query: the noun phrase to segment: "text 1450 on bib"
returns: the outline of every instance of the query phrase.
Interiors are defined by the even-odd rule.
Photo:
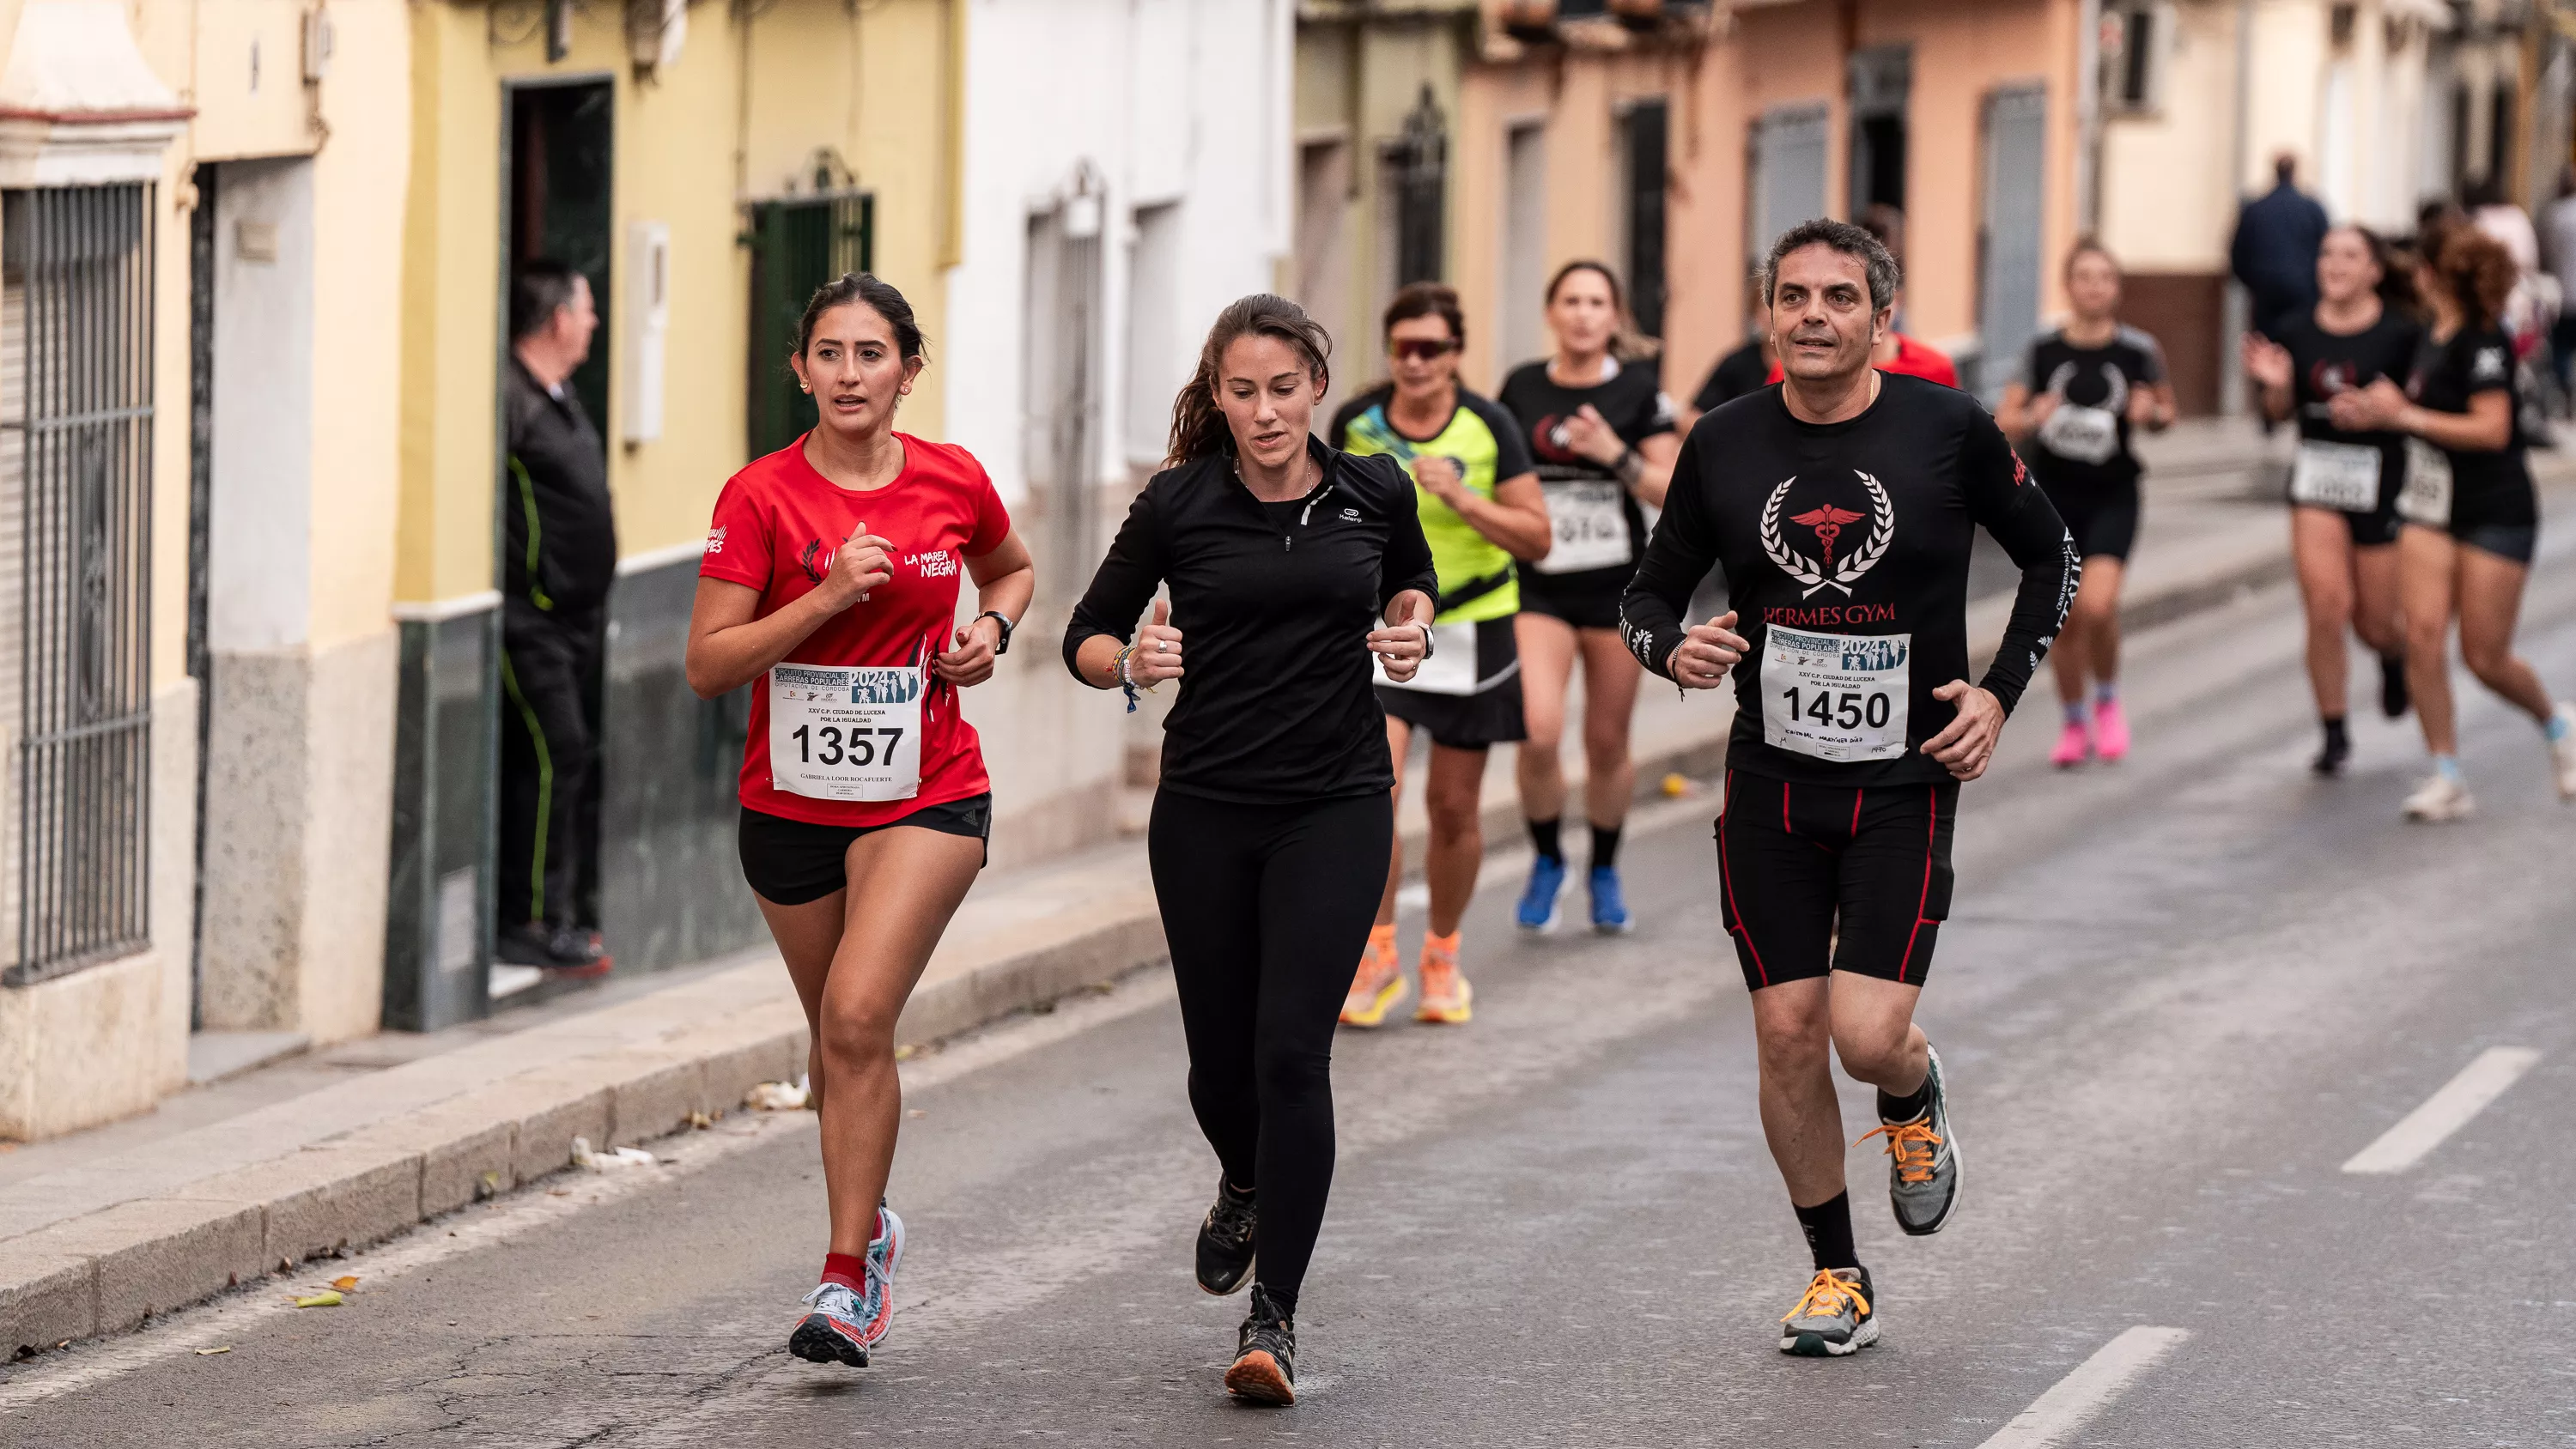
[[[846,801],[885,801],[915,798],[921,785],[920,738],[926,672],[916,667],[832,667],[780,664],[768,676],[769,751],[774,789],[811,798]]]
[[[1906,753],[1910,696],[1910,634],[1859,636],[1811,633],[1774,627],[1766,631],[1761,676],[1764,740],[1774,747],[1840,763],[1900,758]]]

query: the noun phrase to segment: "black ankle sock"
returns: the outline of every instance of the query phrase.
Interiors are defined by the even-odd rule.
[[[1281,1317],[1293,1319],[1298,1300],[1298,1290],[1293,1288],[1284,1289],[1256,1279],[1256,1286],[1260,1287],[1269,1300],[1277,1309]]]
[[[1525,823],[1536,853],[1549,859],[1561,862],[1563,858],[1560,840],[1560,823],[1559,819],[1552,818],[1547,820],[1527,819]]]
[[[1877,1108],[1882,1122],[1902,1123],[1917,1120],[1928,1110],[1931,1100],[1932,1082],[1928,1069],[1924,1080],[1913,1093],[1904,1097],[1896,1097],[1882,1089],[1877,1092]]]
[[[1594,824],[1590,826],[1592,842],[1589,866],[1594,869],[1615,865],[1623,827],[1619,825],[1605,826]]]
[[[2347,720],[2343,717],[2322,718],[2321,723],[2326,741],[2328,745],[2340,749],[2348,746]]]
[[[1810,1246],[1816,1268],[1821,1270],[1858,1267],[1847,1190],[1824,1203],[1811,1207],[1792,1207]]]

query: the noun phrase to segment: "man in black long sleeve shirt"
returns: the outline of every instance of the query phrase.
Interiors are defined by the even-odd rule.
[[[618,550],[601,438],[568,381],[587,353],[597,320],[587,280],[563,263],[540,259],[524,264],[512,285],[512,353],[505,363],[504,417],[508,455],[502,486],[504,496],[502,753],[497,877],[499,953],[503,960],[584,975],[603,973],[611,964],[598,935],[599,751],[608,596]]]
[[[1876,1085],[1897,1223],[1912,1236],[1939,1231],[1956,1199],[1958,1169],[1940,1065],[1912,1016],[1951,890],[1950,848],[1960,783],[1982,774],[2000,729],[2064,619],[2079,569],[2064,527],[1990,416],[1966,393],[1869,367],[1872,345],[1888,324],[1898,269],[1877,241],[1845,223],[1808,222],[1776,243],[1765,280],[1785,381],[1707,413],[1684,442],[1660,522],[1622,605],[1622,633],[1643,666],[1688,688],[1714,688],[1735,671],[1738,695],[1718,837],[1722,913],[1753,996],[1765,1131],[1814,1252],[1816,1275],[1782,1326],[1781,1349],[1804,1355],[1845,1355],[1878,1338],[1874,1291],[1854,1249],[1830,1048],[1854,1077]],[[2004,644],[1980,684],[1967,683],[1966,582],[1974,529],[1984,526],[2023,569]],[[1712,565],[1723,569],[1731,612],[1687,629],[1681,611]]]

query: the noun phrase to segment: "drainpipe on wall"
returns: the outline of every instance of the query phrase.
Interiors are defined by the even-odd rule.
[[[2083,235],[2097,235],[2100,227],[2100,183],[2102,144],[2100,85],[2100,34],[2102,21],[2100,0],[2078,0],[2078,37],[2076,91],[2078,135],[2076,166],[2076,231]]]
[[[2233,92],[2230,195],[2244,196],[2249,168],[2253,0],[2237,0],[2236,63]],[[2232,272],[2223,283],[2220,352],[2220,413],[2233,418],[2247,413],[2246,390],[2240,347],[2235,343],[2250,327],[2250,304],[2242,286],[2233,279]]]

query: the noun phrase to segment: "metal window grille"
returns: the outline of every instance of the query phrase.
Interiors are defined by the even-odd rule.
[[[1625,169],[1624,224],[1630,308],[1636,329],[1650,338],[1663,335],[1667,300],[1667,190],[1669,109],[1663,100],[1636,103],[1621,120]]]
[[[1443,273],[1445,188],[1447,157],[1445,121],[1429,85],[1424,84],[1416,107],[1406,116],[1401,136],[1386,145],[1385,154],[1394,210],[1394,283],[1398,286],[1417,281],[1439,280]]]
[[[23,985],[141,949],[147,942],[149,522],[153,230],[148,187],[123,185],[9,191],[0,198],[0,612],[0,682],[0,729],[14,734],[7,909],[16,950],[0,984]]]
[[[814,290],[848,272],[872,270],[873,197],[865,192],[843,191],[752,204],[746,241],[752,252],[748,414],[748,453],[756,458],[786,446],[815,424],[818,415],[813,400],[800,392],[787,361],[796,348],[803,311]]]

